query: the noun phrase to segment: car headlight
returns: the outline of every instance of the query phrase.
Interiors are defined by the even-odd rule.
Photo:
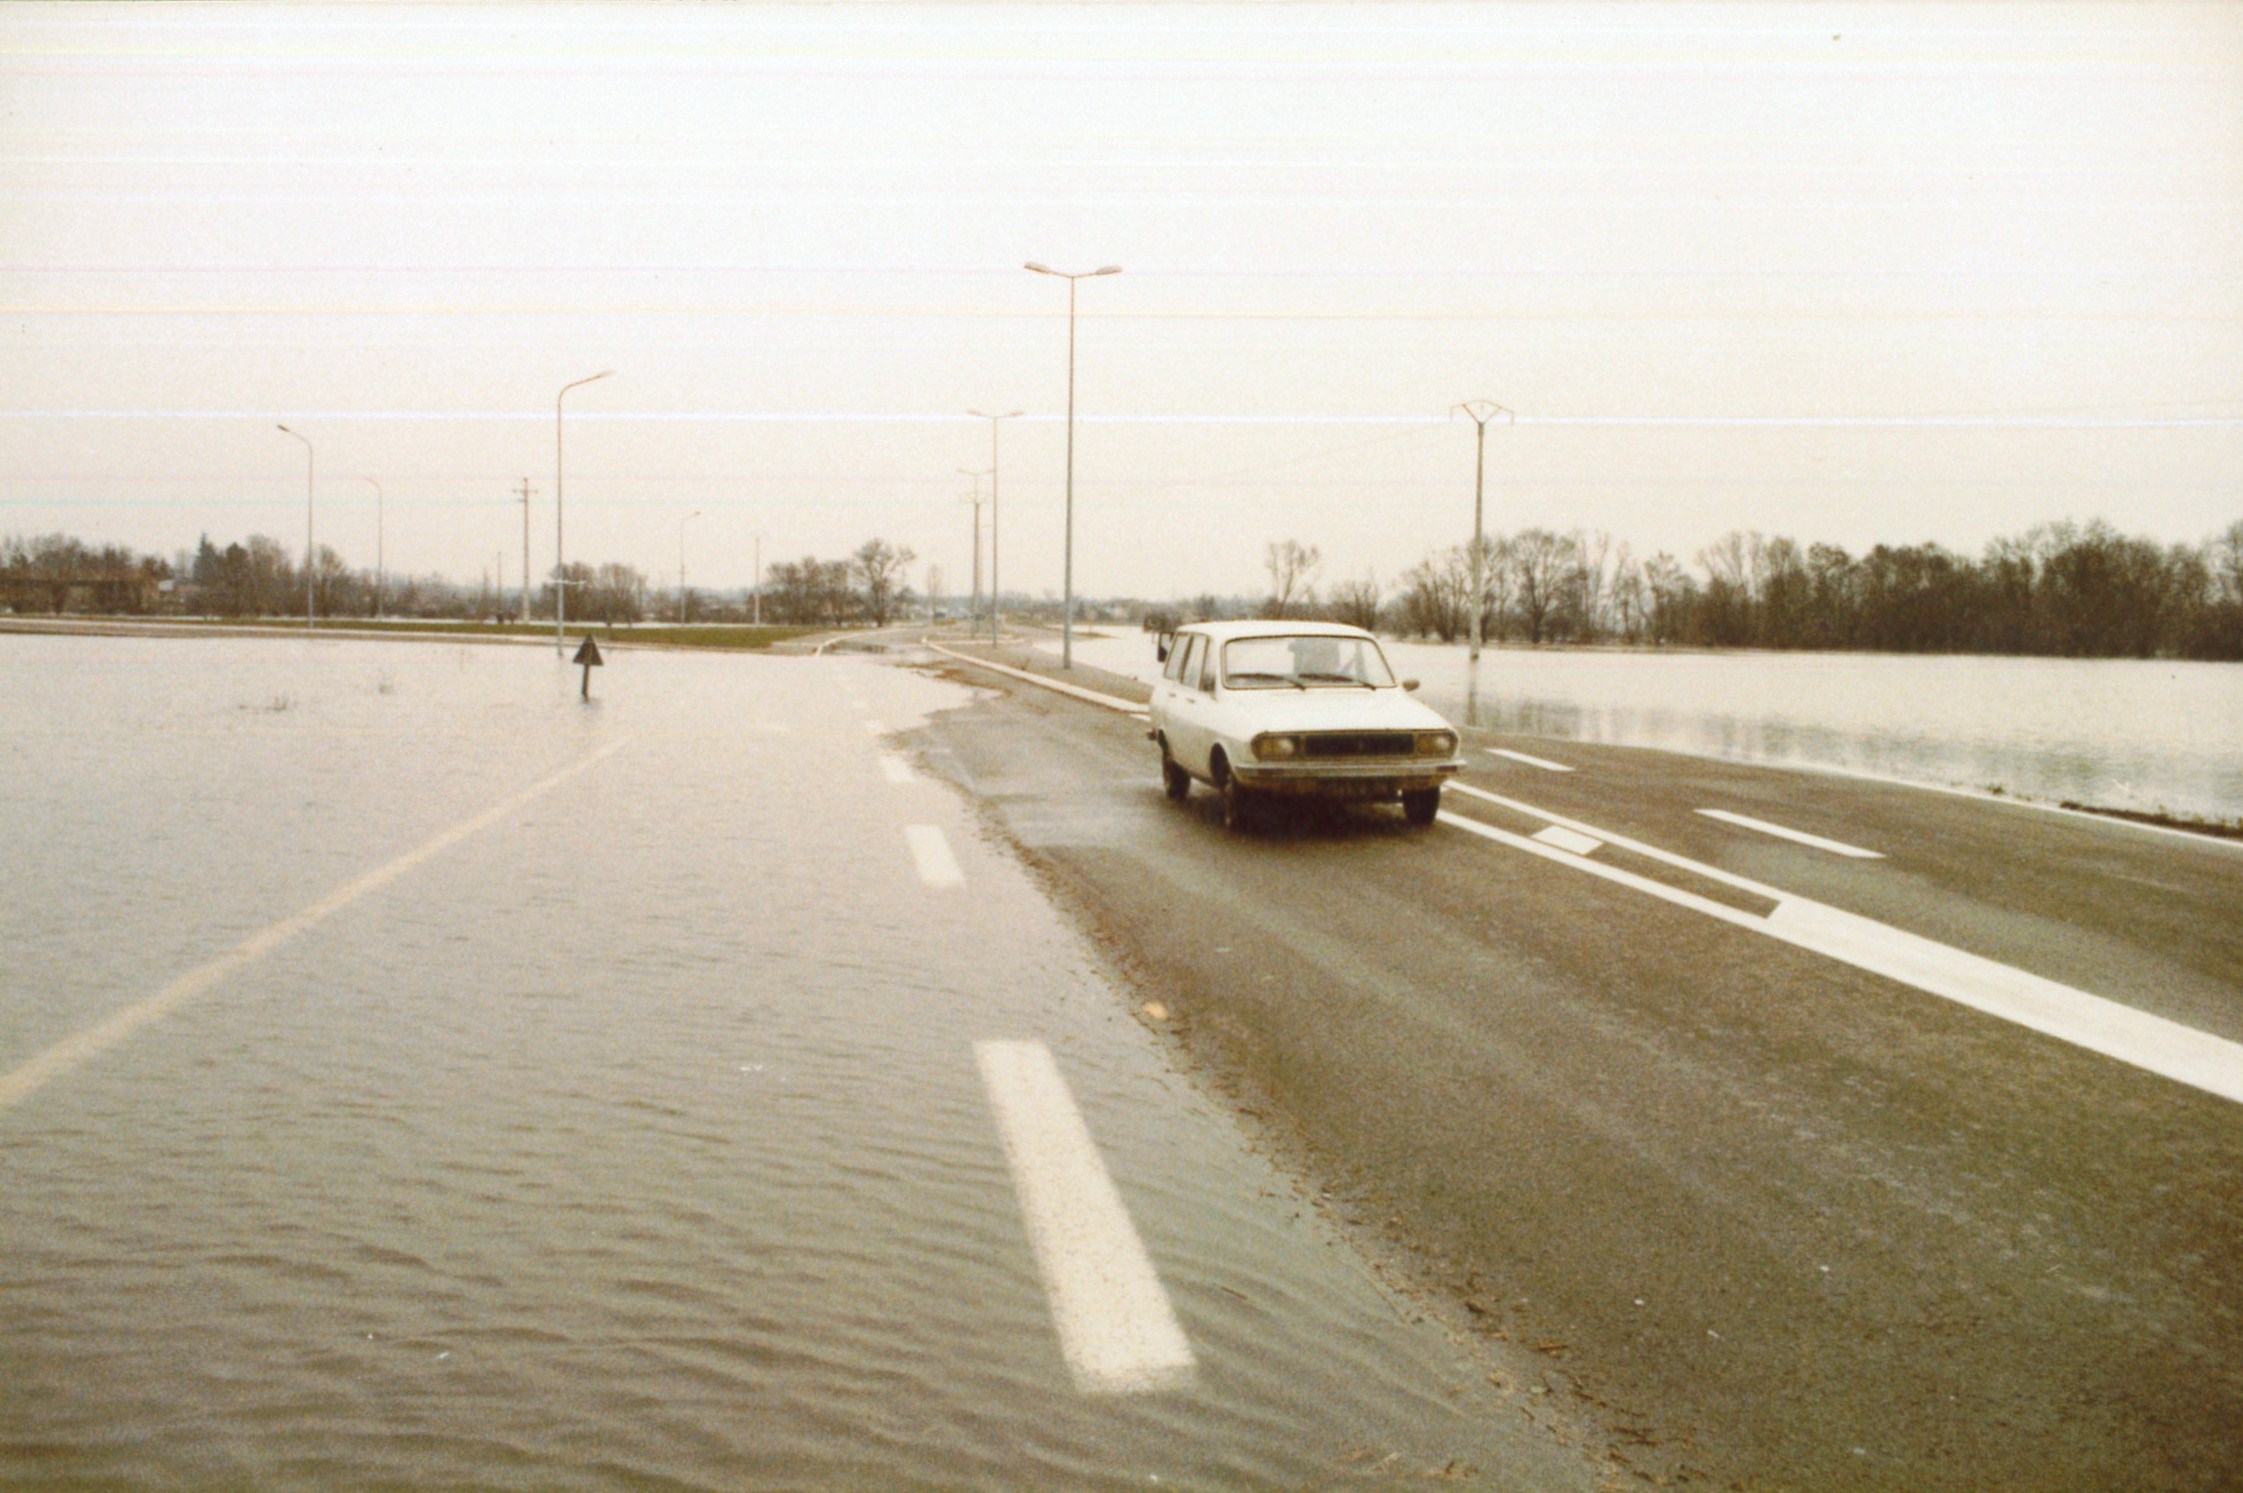
[[[1286,760],[1299,756],[1301,743],[1298,735],[1274,734],[1264,734],[1253,739],[1252,748],[1257,758],[1265,760]]]
[[[1416,755],[1446,757],[1455,753],[1458,738],[1454,732],[1442,730],[1418,732],[1415,737]]]

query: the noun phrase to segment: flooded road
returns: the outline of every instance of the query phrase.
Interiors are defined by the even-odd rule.
[[[366,642],[1,637],[0,947],[0,1283],[0,1482],[32,1486],[1243,1487],[1475,1472],[1475,1487],[1593,1486],[1586,1465],[1488,1384],[1485,1360],[1395,1294],[1145,1031],[1112,971],[958,798],[903,758],[894,737],[969,691],[864,660],[612,655],[581,705],[577,674],[538,649]],[[1094,1232],[1102,1176],[1123,1237]]]

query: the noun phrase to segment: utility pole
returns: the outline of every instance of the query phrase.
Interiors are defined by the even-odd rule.
[[[378,481],[370,477],[362,477],[373,487],[377,495],[377,579],[375,595],[375,616],[378,620],[383,614],[383,598],[386,585],[386,573],[384,555],[383,489]]]
[[[992,457],[990,502],[991,506],[989,611],[990,641],[993,647],[999,642],[1000,554],[999,529],[999,421],[1020,417],[1024,412],[1020,411],[992,414],[970,409],[967,413],[976,418],[985,418],[991,422]]]
[[[982,601],[982,578],[981,515],[980,470],[959,468],[957,474],[973,477],[974,491],[969,501],[973,507],[973,548],[972,587],[968,618],[970,632],[972,619],[979,614]]]
[[[529,623],[531,606],[530,595],[531,560],[530,549],[530,499],[534,492],[525,475],[518,490],[523,512],[523,541],[521,623]]]
[[[1483,503],[1485,436],[1488,423],[1498,414],[1505,416],[1508,423],[1515,423],[1514,411],[1483,398],[1461,404],[1455,409],[1473,420],[1477,427],[1477,453],[1474,520],[1471,554],[1472,565],[1470,660],[1476,664],[1481,654],[1483,633],[1485,546],[1483,532]]]
[[[760,559],[762,533],[757,533],[754,538],[755,581],[753,595],[753,624],[761,626],[760,609],[760,602],[763,583],[763,572]]]

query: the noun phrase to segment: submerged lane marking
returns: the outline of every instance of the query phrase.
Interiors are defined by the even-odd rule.
[[[1531,837],[1536,840],[1576,855],[1586,856],[1600,848],[1603,842],[1593,837],[1559,825],[1549,825]]]
[[[963,883],[962,872],[939,825],[910,825],[905,828],[905,834],[922,882],[929,886],[948,886]]]
[[[892,753],[882,753],[879,758],[881,769],[887,782],[893,784],[907,784],[914,781],[914,776],[908,764],[900,757]]]
[[[1527,837],[1444,811],[1439,822],[1896,981],[2229,1100],[2243,1104],[2243,1045],[1828,905],[1793,895],[1493,794],[1465,791],[1629,849],[1773,900],[1777,905],[1766,918],[1597,862],[1566,853]]]
[[[350,882],[310,906],[249,936],[230,950],[172,981],[151,997],[124,1008],[68,1036],[0,1078],[0,1112],[10,1108],[56,1078],[111,1049],[142,1028],[156,1022],[282,944],[364,896],[384,886],[597,764],[627,744],[620,740],[594,752],[385,865]]]
[[[1576,771],[1573,767],[1511,750],[1494,748],[1485,748],[1489,754],[1529,765],[1552,772],[1569,773]]]
[[[1860,859],[1884,859],[1883,853],[1851,845],[1729,811],[1702,808],[1695,811],[1700,815],[1728,824],[1826,851],[1844,857]]]
[[[1009,1163],[1030,1243],[1042,1277],[1063,1353],[1076,1386],[1082,1393],[1137,1393],[1173,1387],[1190,1375],[1193,1355],[1160,1281],[1048,1048],[1035,1041],[979,1041],[975,1053]]]

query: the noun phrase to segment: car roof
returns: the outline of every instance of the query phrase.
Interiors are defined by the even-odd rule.
[[[1269,619],[1261,620],[1192,623],[1179,628],[1179,632],[1204,633],[1219,642],[1245,637],[1310,635],[1352,638],[1373,638],[1372,634],[1353,626],[1328,622]]]

